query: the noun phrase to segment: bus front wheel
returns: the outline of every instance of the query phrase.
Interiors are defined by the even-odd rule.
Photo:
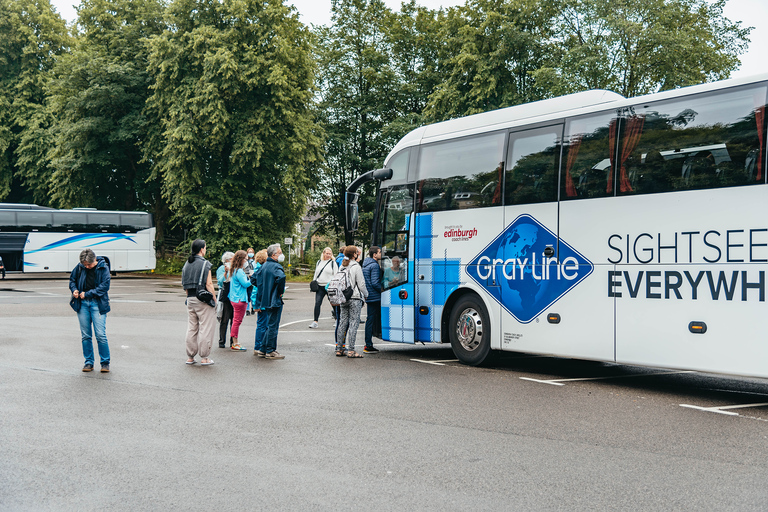
[[[482,364],[490,353],[490,324],[486,310],[481,300],[473,295],[468,295],[458,300],[452,310],[448,326],[451,345],[454,353],[461,363],[474,366]]]

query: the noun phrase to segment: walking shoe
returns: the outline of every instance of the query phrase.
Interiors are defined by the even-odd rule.
[[[254,350],[254,355],[258,357],[263,358],[265,357],[265,353],[263,351],[259,350]]]
[[[250,316],[251,314],[251,312],[247,310],[245,314],[247,315],[245,316]]]
[[[276,351],[273,351],[273,352],[265,354],[264,358],[269,359],[283,359],[286,357],[285,356],[280,354]]]
[[[373,346],[370,347],[365,347],[364,350],[365,353],[376,353],[380,351]]]
[[[110,371],[110,369],[109,364],[102,364],[101,367],[100,372],[103,373],[109,373]]]
[[[93,369],[93,364],[85,364],[82,370],[84,372],[91,372]]]
[[[313,329],[318,328],[318,324],[317,322],[313,322],[313,323],[309,325],[309,328]]]

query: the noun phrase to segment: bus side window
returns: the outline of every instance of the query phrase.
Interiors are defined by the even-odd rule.
[[[727,93],[703,94],[690,97],[638,106],[622,114],[618,138],[619,146],[617,161],[619,183],[617,189],[619,195],[656,193],[683,190],[694,190],[765,183],[765,170],[761,164],[764,151],[763,133],[766,92],[766,86],[744,88]]]
[[[560,142],[562,135],[562,125],[558,125],[509,134],[510,138],[507,160],[507,170],[505,174],[505,205],[511,205],[547,202],[553,202],[557,200],[557,170],[559,166]]]
[[[501,188],[502,184],[504,132],[476,137],[467,137],[422,147],[419,156],[417,194],[418,200],[417,211],[421,212],[476,208],[502,205]]]
[[[612,152],[615,146],[616,113],[611,111],[572,119],[566,122],[564,157],[561,167],[561,185],[560,200],[599,198],[613,195],[613,171]]]

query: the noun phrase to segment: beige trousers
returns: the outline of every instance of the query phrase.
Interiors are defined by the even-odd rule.
[[[203,358],[207,358],[210,354],[213,341],[216,329],[216,317],[215,308],[201,302],[195,297],[187,297],[187,304],[189,319],[188,328],[186,336],[186,350],[188,358],[193,358],[198,354]]]

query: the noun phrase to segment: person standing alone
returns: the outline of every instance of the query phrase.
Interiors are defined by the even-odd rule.
[[[381,250],[376,245],[369,248],[369,255],[363,262],[362,269],[366,287],[368,291],[368,296],[366,300],[367,308],[367,313],[365,325],[365,353],[375,353],[379,351],[373,345],[372,338],[374,334],[379,338],[381,335],[381,273],[380,266]]]
[[[109,268],[103,257],[97,257],[91,249],[84,249],[79,256],[80,263],[72,270],[69,282],[69,287],[72,294],[70,305],[77,314],[80,326],[82,341],[82,346],[85,362],[82,372],[91,372],[94,367],[94,353],[92,339],[92,328],[96,337],[102,373],[110,372],[110,352],[106,332],[106,316],[110,309],[108,293],[111,281]]]

